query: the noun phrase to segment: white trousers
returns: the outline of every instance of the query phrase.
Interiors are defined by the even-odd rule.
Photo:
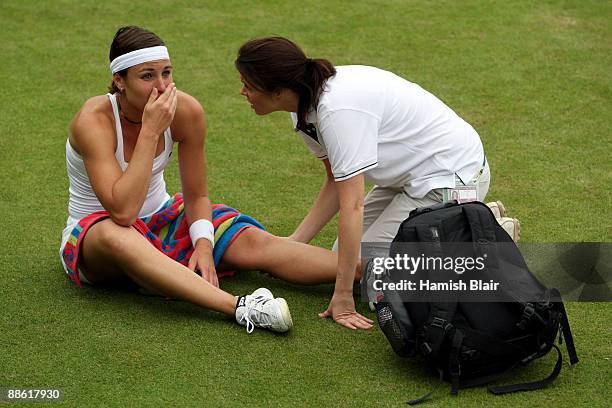
[[[374,186],[365,198],[362,242],[391,242],[397,233],[400,223],[405,220],[413,209],[437,204],[443,202],[443,188],[431,190],[422,198],[414,198],[408,195],[402,187],[386,187]],[[490,169],[487,161],[482,172],[476,175],[468,184],[477,184],[478,201],[484,201],[490,185]],[[338,252],[338,239],[335,240],[332,250]]]

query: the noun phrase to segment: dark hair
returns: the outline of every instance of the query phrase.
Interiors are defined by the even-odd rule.
[[[265,92],[273,92],[282,88],[290,89],[299,95],[297,128],[303,130],[306,126],[306,119],[308,111],[317,106],[321,92],[327,79],[335,75],[336,71],[331,62],[325,59],[313,59],[307,58],[303,51],[294,43],[286,38],[277,36],[254,39],[247,42],[240,47],[235,63],[235,67],[249,83],[258,90]]]
[[[112,62],[117,57],[139,49],[165,45],[163,41],[155,34],[143,28],[135,26],[126,26],[118,29],[114,37],[110,48],[109,57],[109,62]],[[113,93],[120,92],[113,81],[109,87],[109,91]],[[129,68],[117,72],[121,77],[125,78]]]

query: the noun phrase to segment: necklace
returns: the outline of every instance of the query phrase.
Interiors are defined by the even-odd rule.
[[[119,112],[123,118],[124,119],[128,122],[135,125],[140,125],[142,124],[142,120],[140,121],[134,121],[130,119],[124,114],[122,110],[121,105],[118,99],[117,98],[117,103]]]

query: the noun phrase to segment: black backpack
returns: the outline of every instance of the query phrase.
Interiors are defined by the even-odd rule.
[[[490,383],[517,365],[524,365],[547,354],[554,346],[559,357],[551,374],[546,378],[535,382],[489,387],[489,391],[496,395],[545,387],[555,379],[561,370],[562,354],[554,343],[558,332],[560,345],[564,337],[571,365],[578,362],[567,316],[558,290],[545,288],[530,272],[519,250],[510,237],[496,221],[493,214],[485,204],[478,202],[459,204],[452,202],[414,210],[401,225],[391,247],[389,258],[399,255],[396,243],[405,242],[445,243],[450,241],[472,243],[476,255],[490,243],[503,243],[505,250],[496,252],[497,257],[485,273],[503,282],[502,288],[505,301],[467,302],[451,298],[430,301],[406,302],[395,291],[383,290],[384,298],[376,304],[377,316],[380,327],[397,355],[410,357],[421,354],[441,379],[451,382],[451,394],[456,395],[459,389]],[[449,277],[434,276],[439,272],[429,271],[429,279],[440,281]],[[424,401],[430,394],[408,402],[412,405]],[[389,280],[388,275],[382,275],[382,280]]]

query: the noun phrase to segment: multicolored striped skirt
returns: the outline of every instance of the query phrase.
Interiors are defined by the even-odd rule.
[[[180,192],[165,203],[163,207],[154,214],[150,216],[138,219],[132,226],[148,240],[156,249],[178,262],[186,266],[194,250],[189,234],[189,229],[184,211],[183,197]],[[257,220],[223,204],[214,204],[212,208],[212,220],[215,232],[215,243],[213,254],[215,266],[218,266],[225,252],[242,231],[250,227],[266,230]],[[89,228],[99,221],[111,217],[107,211],[98,211],[79,220],[70,233],[67,241],[61,250],[62,262],[69,277],[80,287],[81,283],[78,268],[78,260],[81,243]],[[219,272],[217,276],[222,277],[224,272]]]

